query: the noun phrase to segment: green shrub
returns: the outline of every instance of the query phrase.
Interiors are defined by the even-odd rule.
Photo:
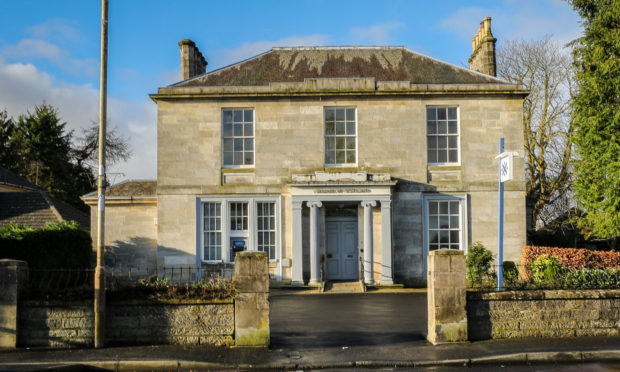
[[[7,258],[26,261],[30,269],[77,269],[88,268],[90,264],[92,251],[92,243],[89,233],[81,229],[75,221],[65,221],[57,223],[49,224],[44,228],[36,229],[9,223],[0,229],[0,258]]]
[[[194,283],[180,284],[171,283],[168,279],[157,279],[153,281],[141,281],[133,285],[123,287],[109,292],[108,297],[112,300],[120,301],[130,299],[153,300],[161,301],[180,300],[230,299],[234,297],[236,293],[235,287],[233,282],[220,276],[216,276],[198,281]]]
[[[516,286],[518,282],[519,278],[518,270],[515,263],[512,261],[504,261],[503,264],[503,275],[506,285],[511,286]]]
[[[469,246],[466,260],[467,270],[467,279],[470,286],[482,285],[485,280],[491,277],[489,273],[493,259],[492,253],[479,242],[476,242]]]
[[[559,264],[559,258],[555,256],[549,256],[542,254],[535,260],[534,260],[530,267],[532,282],[538,285],[549,286],[555,286],[560,284],[561,275],[565,273],[565,267]]]
[[[603,289],[620,288],[620,270],[612,269],[579,269],[575,270],[567,270],[562,277],[563,285],[564,288],[579,289],[588,289],[592,288]]]

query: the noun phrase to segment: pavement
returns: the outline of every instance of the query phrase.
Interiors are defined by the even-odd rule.
[[[81,370],[140,371],[254,370],[415,369],[451,370],[465,367],[482,370],[515,366],[589,366],[588,370],[607,371],[620,370],[620,337],[590,337],[555,339],[518,339],[471,342],[433,346],[425,340],[426,306],[424,293],[386,293],[347,295],[319,295],[297,296],[276,291],[271,298],[271,348],[221,348],[202,345],[183,346],[179,345],[151,346],[107,347],[100,349],[57,349],[35,348],[0,349],[0,371],[36,371],[40,370],[77,371]]]

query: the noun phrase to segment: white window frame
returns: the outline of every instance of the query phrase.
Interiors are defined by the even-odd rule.
[[[425,273],[427,270],[427,263],[429,251],[429,226],[428,222],[429,214],[429,201],[459,201],[459,209],[461,229],[460,240],[460,250],[467,254],[468,242],[468,231],[469,227],[468,222],[468,199],[467,194],[425,194],[423,197],[423,237],[424,263]]]
[[[425,123],[424,121],[427,142],[426,140],[425,144],[427,161],[428,166],[461,166],[461,135],[460,110],[460,106],[456,105],[427,105],[425,108]],[[457,131],[456,135],[457,139],[457,162],[430,162],[428,156],[428,140],[429,136],[428,129],[428,108],[456,108],[456,113]],[[435,134],[430,134],[430,136],[439,137],[439,135]],[[449,133],[445,135],[449,138]]]
[[[201,205],[201,212],[200,225],[201,229],[200,234],[201,232],[202,245],[201,243],[202,248],[201,251],[204,260],[205,250],[204,243],[204,236],[207,231],[205,230],[205,208],[206,204],[213,204],[218,206],[220,215],[215,217],[216,219],[219,218],[220,222],[219,229],[213,230],[209,230],[208,232],[212,233],[216,233],[220,235],[220,249],[221,250],[224,242],[222,240],[223,221],[222,218],[222,204],[215,202],[202,202]],[[221,251],[220,251],[220,258],[222,253]],[[213,218],[210,215],[209,218]],[[217,261],[216,259],[212,261]]]
[[[256,204],[259,202],[271,202],[275,203],[276,242],[275,251],[275,257],[268,260],[274,262],[280,263],[281,259],[282,226],[281,221],[282,212],[281,207],[281,198],[278,194],[273,196],[226,196],[218,197],[214,196],[200,197],[198,199],[200,214],[198,217],[198,221],[202,222],[204,218],[204,203],[214,202],[221,204],[221,216],[222,220],[221,227],[221,237],[222,245],[221,260],[204,260],[204,230],[200,230],[197,241],[197,250],[201,262],[208,263],[233,263],[230,259],[230,247],[228,247],[231,236],[229,209],[230,203],[239,202],[248,202],[248,251],[257,251],[257,241],[258,233],[256,227]]]
[[[274,246],[274,258],[277,254],[278,246],[277,242],[279,233],[278,225],[278,204],[274,201],[254,200],[253,205],[254,203],[254,210],[255,212],[254,221],[258,222],[258,204],[261,203],[267,204],[268,203],[274,203],[274,210],[273,208],[274,215],[274,224],[273,229],[268,230],[263,228],[262,232],[274,232],[275,239]],[[255,248],[258,252],[258,236],[259,232],[258,226],[254,230]],[[275,257],[274,259],[270,259],[270,261],[275,261]],[[269,256],[269,246],[267,252]]]
[[[250,107],[225,107],[221,109],[220,127],[221,129],[221,164],[222,168],[226,169],[255,168],[256,162],[256,112],[254,108]],[[253,162],[251,165],[247,165],[243,164],[241,165],[225,164],[224,157],[225,150],[224,149],[224,139],[227,138],[236,138],[243,138],[244,142],[247,137],[245,135],[240,137],[234,137],[234,124],[233,127],[233,137],[224,137],[224,111],[229,110],[252,110],[252,118],[253,136],[251,137],[253,142],[253,148],[252,152],[253,156]],[[233,159],[234,157],[234,152],[235,152],[233,147]],[[244,149],[244,153],[246,152]],[[234,112],[233,115],[234,118]],[[233,161],[234,164],[234,158]]]
[[[324,166],[327,167],[338,168],[357,167],[359,160],[358,147],[359,149],[359,134],[358,115],[358,111],[356,106],[323,106],[323,148]],[[345,109],[345,116],[346,114],[346,109],[353,109],[355,113],[355,163],[325,163],[326,150],[327,152],[325,141],[326,137],[328,136],[326,132],[326,109]],[[346,132],[346,123],[345,125],[345,134]],[[333,135],[334,137],[337,135]]]

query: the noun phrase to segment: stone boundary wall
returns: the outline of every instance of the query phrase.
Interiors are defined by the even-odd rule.
[[[468,322],[466,310],[466,289],[465,256],[461,250],[441,249],[429,252],[428,261],[428,286],[427,295],[428,327],[427,340],[435,345],[443,343],[458,342],[463,342],[467,340],[468,332]]]
[[[117,345],[160,344],[189,344],[232,345],[234,341],[234,305],[231,301],[170,304],[164,303],[109,303],[107,307],[106,320],[106,344]],[[93,305],[57,305],[26,303],[20,306],[19,346],[78,347],[92,346],[94,333]]]
[[[491,292],[467,292],[468,336],[470,340],[534,337],[614,336],[620,336],[620,289],[611,290],[550,290]]]
[[[94,334],[94,323],[93,306],[79,305],[69,305],[55,306],[43,304],[39,305],[24,303],[19,306],[20,320],[18,329],[19,341],[18,346],[77,347],[92,346]]]
[[[268,257],[266,252],[238,252],[235,260],[233,281],[238,293],[234,298],[222,300],[195,300],[160,302],[156,301],[125,300],[106,303],[104,344],[196,344],[268,347],[270,340],[269,313],[269,278]],[[92,302],[48,302],[20,301],[20,295],[28,278],[27,263],[23,261],[0,259],[0,347],[13,348],[20,346],[76,347],[94,345],[94,314]]]

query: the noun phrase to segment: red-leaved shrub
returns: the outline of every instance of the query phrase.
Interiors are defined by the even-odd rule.
[[[620,269],[620,252],[608,251],[601,251],[573,248],[547,247],[538,246],[525,246],[522,251],[521,258],[521,273],[525,278],[529,278],[529,268],[533,261],[537,259],[540,255],[556,256],[559,260],[559,264],[565,266],[570,269],[579,269],[583,268],[594,269],[601,269],[608,268]]]

